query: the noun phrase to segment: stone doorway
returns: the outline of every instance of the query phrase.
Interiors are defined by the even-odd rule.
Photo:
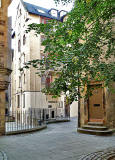
[[[92,88],[92,96],[89,97],[88,102],[88,121],[91,122],[103,122],[104,116],[104,105],[103,101],[104,103],[103,95],[103,91],[102,84],[94,84],[89,86],[90,88],[91,90]]]

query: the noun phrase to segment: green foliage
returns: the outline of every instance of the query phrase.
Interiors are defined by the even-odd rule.
[[[93,0],[89,1],[82,0],[80,1],[76,0],[74,5],[75,5],[71,12],[67,14],[67,20],[63,22],[52,20],[47,24],[33,24],[29,25],[28,31],[34,30],[36,35],[43,33],[46,38],[42,43],[45,47],[44,53],[45,57],[41,60],[36,60],[28,62],[25,66],[33,65],[33,67],[37,68],[38,72],[37,73],[41,76],[49,72],[49,70],[54,70],[53,74],[58,76],[53,83],[51,83],[50,87],[44,88],[44,92],[59,96],[63,91],[68,97],[71,104],[73,100],[77,100],[78,95],[81,96],[77,88],[81,88],[81,92],[84,92],[85,87],[90,83],[90,80],[104,81],[107,86],[110,82],[115,81],[115,61],[113,60],[115,57],[115,52],[114,48],[115,44],[115,36],[113,33],[113,22],[115,5],[114,0]],[[85,96],[86,96],[90,93],[88,91]]]

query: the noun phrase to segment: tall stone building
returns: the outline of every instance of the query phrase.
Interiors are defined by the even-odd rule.
[[[64,14],[62,13],[61,13],[55,9],[48,9],[24,2],[25,1],[19,0],[21,1],[17,1],[16,10],[16,18],[17,19],[13,20],[14,28],[12,36],[13,51],[12,54],[12,64],[11,85],[11,95],[12,93],[11,104],[12,112],[19,111],[28,111],[29,109],[48,108],[51,112],[49,113],[49,117],[53,118],[57,115],[59,116],[64,115],[64,97],[54,98],[53,99],[51,95],[46,95],[41,92],[41,89],[46,85],[50,85],[50,81],[51,83],[55,77],[52,75],[53,71],[49,71],[46,76],[40,77],[36,74],[37,70],[35,68],[31,67],[27,71],[26,69],[22,72],[18,69],[23,67],[25,62],[27,62],[34,59],[40,59],[44,57],[44,47],[41,42],[45,39],[43,34],[39,34],[37,37],[33,31],[27,34],[26,32],[25,32],[29,24],[34,23],[47,23],[49,19],[53,19],[60,20],[60,15]],[[13,6],[14,0],[10,6],[9,9],[14,9]]]
[[[0,0],[0,135],[5,133],[5,91],[8,87],[9,82],[8,81],[8,76],[10,73],[11,72],[9,68],[10,68],[8,61],[8,51],[9,53],[8,46],[8,20],[7,11],[8,5],[9,5],[11,0]]]

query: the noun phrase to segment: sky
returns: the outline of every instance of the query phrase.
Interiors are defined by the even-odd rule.
[[[48,8],[55,8],[59,10],[63,10],[70,11],[72,7],[72,3],[64,6],[61,4],[57,6],[56,5],[54,1],[52,0],[24,0],[24,1],[38,5],[42,7],[50,9]]]
[[[51,9],[49,8],[54,8],[60,10],[70,11],[71,10],[73,5],[71,4],[73,3],[65,4],[67,5],[62,5],[61,3],[57,5],[55,4],[54,0],[23,0],[23,1],[33,4],[40,6],[44,8]],[[13,0],[12,4],[11,2],[12,6],[14,6],[14,9],[18,3],[19,0]],[[14,13],[14,10],[11,10],[11,13]]]

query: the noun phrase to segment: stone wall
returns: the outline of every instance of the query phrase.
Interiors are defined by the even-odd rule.
[[[111,88],[107,88],[105,89],[106,91],[106,96],[105,100],[106,108],[106,125],[110,128],[115,128],[115,91],[111,90],[114,88],[115,90],[115,83],[114,83],[109,87]]]

